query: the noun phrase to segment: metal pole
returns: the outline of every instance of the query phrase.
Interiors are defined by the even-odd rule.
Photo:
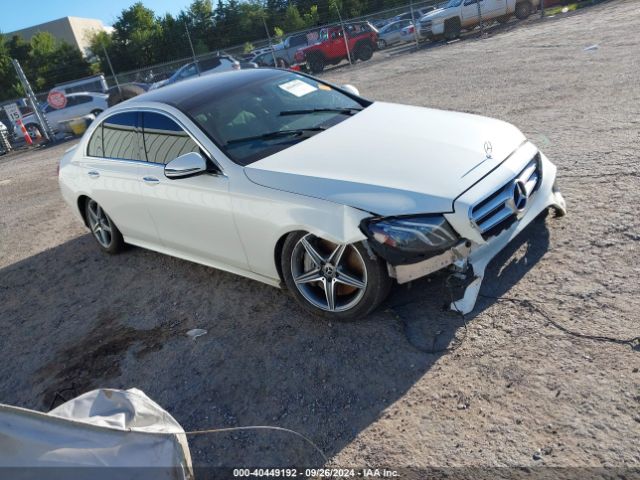
[[[269,31],[267,26],[266,19],[264,16],[262,18],[266,34],[268,39],[269,45],[274,63],[274,67],[278,68],[278,64],[276,58],[274,49]]]
[[[417,50],[419,47],[419,41],[418,36],[417,25],[415,21],[413,5],[413,1],[410,1],[411,22],[412,22],[413,27],[414,31],[414,36],[416,47]]]
[[[476,0],[478,13],[480,30],[481,37],[483,36],[484,32],[482,17],[481,12],[481,8],[480,1],[482,0]]]
[[[104,53],[109,67],[115,82],[119,93],[121,93],[121,89],[116,75],[107,52],[105,47],[103,43],[102,45],[103,51]]]
[[[25,75],[18,60],[12,59],[12,63],[22,84],[24,90],[29,104],[33,111],[39,123],[43,130],[44,135],[47,141],[53,141],[54,136],[50,126],[46,118],[40,109],[37,100],[28,80]]]
[[[352,62],[352,61],[348,44],[346,33],[339,9],[336,2],[336,4],[334,4],[339,17],[340,25],[341,23],[341,28],[343,33],[343,37],[345,44],[348,60],[351,66]]]
[[[540,8],[541,12],[540,14],[540,18],[543,18],[545,14],[544,9],[544,0],[541,0],[540,3]]]
[[[191,49],[194,62],[195,65],[198,72],[198,75],[200,75],[200,69],[197,61],[195,51],[192,42],[187,23],[185,20],[185,28],[189,44]]]

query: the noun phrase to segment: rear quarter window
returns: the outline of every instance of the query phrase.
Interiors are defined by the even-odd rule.
[[[102,127],[104,157],[116,159],[131,160],[142,160],[139,153],[138,142],[137,122],[138,112],[124,112],[110,116],[103,122]]]

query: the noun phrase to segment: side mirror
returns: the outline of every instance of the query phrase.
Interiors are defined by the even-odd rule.
[[[360,96],[359,90],[354,86],[350,84],[343,84],[345,85],[341,85],[341,88],[346,91],[354,95],[359,96]]]
[[[200,153],[194,152],[190,152],[176,158],[165,165],[164,172],[165,176],[169,179],[175,179],[186,178],[206,172],[207,168],[206,162]]]

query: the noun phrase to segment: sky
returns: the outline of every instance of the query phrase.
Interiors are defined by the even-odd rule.
[[[100,19],[106,25],[112,25],[122,10],[132,5],[137,0],[36,0],[28,3],[29,8],[20,8],[26,3],[9,0],[2,0],[0,8],[0,32],[6,33],[64,17],[71,16]],[[144,5],[153,10],[158,16],[167,13],[176,14],[190,4],[190,0],[143,0]],[[6,8],[10,3],[12,8]]]

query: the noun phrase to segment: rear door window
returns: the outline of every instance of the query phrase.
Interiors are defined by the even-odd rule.
[[[143,130],[144,148],[147,161],[160,164],[167,164],[172,160],[180,156],[190,152],[199,152],[199,147],[193,140],[176,122],[164,115],[151,112],[143,112]]]
[[[102,138],[104,157],[116,159],[129,160],[142,160],[138,140],[138,112],[123,112],[107,118],[102,125]]]

